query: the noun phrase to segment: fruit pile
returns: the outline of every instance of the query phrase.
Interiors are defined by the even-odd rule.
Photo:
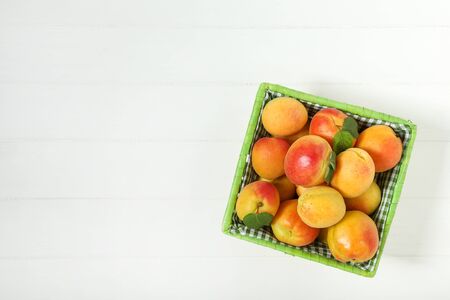
[[[382,195],[380,188],[374,180],[376,172],[384,172],[393,168],[399,163],[402,155],[402,142],[390,127],[383,125],[374,125],[359,133],[357,121],[335,108],[326,108],[319,111],[308,122],[308,113],[302,103],[295,99],[287,97],[279,97],[267,103],[262,113],[262,124],[271,137],[262,137],[254,143],[251,156],[252,167],[259,176],[258,180],[243,187],[236,202],[236,212],[238,217],[247,227],[256,229],[270,225],[274,235],[279,241],[295,246],[306,246],[317,239],[327,245],[334,258],[342,262],[363,262],[372,258],[378,249],[379,237],[377,228],[370,216],[380,205]]]

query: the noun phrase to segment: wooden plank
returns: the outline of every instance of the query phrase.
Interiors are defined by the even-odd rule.
[[[318,28],[327,29],[331,27],[361,27],[365,26],[382,27],[405,26],[415,27],[426,26],[449,26],[448,11],[448,6],[445,1],[390,1],[362,2],[357,0],[308,2],[299,3],[298,1],[290,0],[275,3],[269,0],[254,0],[244,1],[232,0],[225,2],[220,1],[194,0],[188,2],[180,1],[150,1],[139,0],[123,2],[115,0],[111,1],[104,0],[92,1],[84,0],[73,2],[65,2],[49,0],[37,2],[23,1],[4,1],[0,2],[1,23],[9,25],[33,26],[47,24],[62,26],[150,26],[159,28],[176,27],[193,27],[264,28],[293,27]]]
[[[117,86],[100,85],[0,84],[0,143],[14,141],[63,139],[75,141],[147,142],[152,141],[219,141],[240,142],[244,136],[257,88],[257,84],[246,86],[157,86],[121,84]],[[329,85],[318,82],[292,84],[293,88],[377,110],[413,120],[418,126],[418,141],[450,141],[450,118],[436,118],[450,109],[448,102],[442,100],[450,97],[450,85],[440,86],[427,85],[416,88],[399,85],[351,85],[341,84]]]
[[[38,259],[106,259],[123,258],[146,259],[153,258],[187,258],[240,257],[252,259],[258,257],[281,257],[282,253],[232,238],[220,233],[220,226],[227,199],[208,198],[200,192],[197,199],[193,197],[187,198],[179,190],[179,197],[167,198],[56,198],[23,199],[13,198],[0,200],[0,239],[2,243],[0,250],[0,260],[29,258]],[[411,198],[403,197],[400,204],[383,256],[410,257],[450,256],[450,242],[440,237],[450,235],[450,230],[447,213],[450,208],[449,202],[450,198]],[[439,227],[439,235],[429,234]]]
[[[0,83],[51,83],[55,84],[76,83],[90,84],[105,83],[114,86],[121,83],[170,85],[177,84],[255,83],[263,81],[281,82],[316,82],[378,84],[380,88],[389,83],[404,83],[414,86],[418,84],[448,84],[447,71],[450,67],[450,61],[443,59],[450,51],[450,41],[447,28],[422,28],[372,29],[368,28],[315,30],[244,30],[214,29],[158,30],[142,27],[123,28],[45,27],[16,27],[2,30],[0,42]]]
[[[0,198],[23,197],[72,197],[89,198],[93,197],[134,198],[150,197],[156,199],[171,199],[175,201],[206,199],[222,199],[224,205],[229,192],[241,144],[237,143],[219,142],[215,143],[203,142],[130,143],[98,142],[75,143],[71,142],[32,142],[0,143]],[[450,194],[445,184],[446,170],[450,169],[449,150],[449,143],[443,142],[439,143],[417,142],[410,164],[402,196],[427,199],[441,197],[450,199]]]
[[[330,292],[321,292],[326,281],[327,291],[332,291],[334,299],[360,299],[361,295],[366,299],[379,299],[381,294],[389,293],[389,297],[395,298],[414,297],[422,298],[445,299],[448,294],[448,278],[444,275],[450,266],[450,258],[398,258],[384,257],[376,278],[371,280],[311,262],[287,256],[274,258],[199,258],[105,259],[78,259],[0,260],[0,268],[9,272],[0,272],[0,288],[4,297],[10,299],[88,299],[119,299],[178,298],[182,297],[200,299],[228,299],[236,297],[251,298],[257,295],[260,299],[289,298],[296,292],[306,295],[314,295],[314,299],[329,299]],[[268,274],[288,274],[289,276],[270,276],[270,284],[260,285],[268,282]],[[309,283],[299,286],[299,278]],[[347,289],[352,284],[352,290]]]

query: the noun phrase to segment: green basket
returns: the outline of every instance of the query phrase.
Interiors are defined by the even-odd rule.
[[[244,141],[240,154],[223,222],[223,232],[229,235],[290,254],[296,256],[301,257],[350,272],[372,278],[376,273],[388,234],[399,200],[416,134],[416,126],[410,121],[374,111],[361,107],[347,104],[297,91],[278,85],[267,83],[262,83],[258,90]],[[390,126],[403,141],[403,154],[401,160],[397,166],[390,170],[376,175],[376,180],[382,191],[382,199],[379,207],[372,216],[378,228],[380,241],[379,249],[371,260],[363,263],[342,263],[333,258],[326,245],[317,240],[308,246],[298,247],[292,246],[279,241],[275,238],[270,228],[263,228],[256,230],[247,227],[236,217],[235,206],[238,195],[243,186],[258,179],[257,175],[251,166],[251,150],[255,141],[264,136],[269,136],[261,124],[261,115],[265,104],[273,99],[282,96],[288,96],[296,99],[303,103],[307,109],[310,118],[319,110],[326,107],[333,107],[341,110],[356,119],[361,130],[376,124],[382,124]]]

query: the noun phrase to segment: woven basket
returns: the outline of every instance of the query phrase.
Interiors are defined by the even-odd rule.
[[[376,273],[388,234],[399,200],[416,134],[416,127],[412,122],[400,118],[377,112],[361,107],[355,106],[308,94],[274,84],[262,83],[259,88],[239,158],[223,222],[223,232],[229,235],[290,254],[296,256],[301,257],[350,272],[372,278]],[[236,200],[241,189],[250,182],[255,181],[258,177],[251,165],[251,150],[253,145],[259,138],[269,135],[262,126],[261,119],[262,111],[266,103],[279,96],[288,96],[296,99],[303,103],[307,109],[310,117],[323,108],[332,107],[339,109],[352,117],[358,122],[360,131],[372,125],[383,124],[391,127],[401,139],[403,143],[403,152],[401,160],[397,166],[390,170],[376,175],[376,180],[382,191],[382,198],[380,206],[371,216],[374,220],[378,228],[380,241],[379,247],[374,257],[369,261],[362,263],[343,263],[334,259],[326,245],[318,241],[307,246],[297,247],[286,244],[277,240],[269,227],[262,228],[258,230],[248,228],[238,219],[235,210]]]

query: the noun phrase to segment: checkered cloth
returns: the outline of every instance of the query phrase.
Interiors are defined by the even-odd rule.
[[[239,219],[234,211],[232,219],[232,224],[229,231],[234,234],[238,234],[272,242],[272,243],[282,245],[308,253],[316,254],[334,260],[326,244],[316,240],[313,244],[301,247],[298,247],[286,244],[277,240],[273,234],[270,227],[265,227],[258,230],[248,228]],[[380,241],[383,236],[387,218],[392,202],[394,188],[397,181],[401,162],[397,166],[390,170],[382,173],[377,173],[375,179],[379,186],[382,192],[382,198],[380,206],[371,216],[377,225]],[[360,131],[373,125],[381,124],[390,126],[401,139],[403,143],[404,150],[411,137],[411,133],[409,128],[402,124],[387,122],[371,118],[367,118],[354,114],[343,111],[358,122]],[[252,142],[251,147],[260,137],[270,136],[262,125],[261,119],[262,111],[266,103],[273,99],[284,95],[280,93],[267,90],[265,96]],[[246,185],[258,179],[258,176],[251,166],[251,150],[246,159],[245,170],[242,179],[240,190]],[[365,271],[373,271],[380,256],[379,249],[372,259],[363,263],[358,263],[348,262],[347,264]],[[304,104],[308,111],[309,118],[322,109],[327,107],[321,105],[312,103],[301,99],[296,99]]]

